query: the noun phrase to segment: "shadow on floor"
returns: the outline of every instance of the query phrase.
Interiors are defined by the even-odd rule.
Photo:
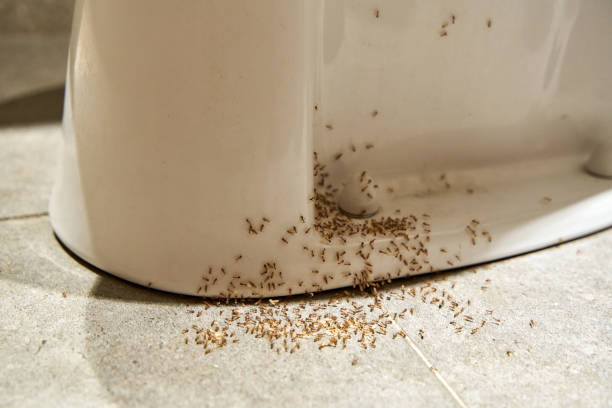
[[[57,122],[62,120],[64,96],[64,88],[60,87],[26,95],[0,103],[0,126],[20,125],[42,123]]]
[[[70,257],[80,265],[98,275],[98,280],[88,295],[95,299],[102,299],[141,303],[175,304],[188,303],[194,303],[198,298],[190,296],[174,294],[144,287],[119,278],[89,263],[81,258],[72,251],[54,234],[55,240]]]

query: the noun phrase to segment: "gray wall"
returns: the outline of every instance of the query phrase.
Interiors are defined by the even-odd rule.
[[[0,35],[6,34],[29,33],[41,33],[50,34],[67,33],[70,29],[74,0],[0,0]]]
[[[38,92],[63,86],[65,75],[67,52],[74,0],[0,0],[0,101],[5,101]]]

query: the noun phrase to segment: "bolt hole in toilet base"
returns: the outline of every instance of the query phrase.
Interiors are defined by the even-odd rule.
[[[143,286],[190,295],[227,298],[281,296],[352,286],[367,288],[381,281],[484,263],[559,243],[612,226],[611,138],[612,132],[612,43],[600,40],[612,37],[612,2],[484,2],[475,8],[471,1],[420,2],[399,0],[354,2],[290,0],[232,1],[209,7],[212,1],[184,2],[180,8],[160,0],[105,1],[77,0],[69,57],[64,114],[64,148],[50,204],[51,221],[58,238],[74,253],[96,267]]]
[[[338,210],[343,214],[350,218],[359,219],[366,219],[371,218],[375,216],[379,213],[381,209],[380,207],[378,208],[374,211],[370,213],[358,214],[351,213],[347,211],[343,210],[341,206],[338,206]]]

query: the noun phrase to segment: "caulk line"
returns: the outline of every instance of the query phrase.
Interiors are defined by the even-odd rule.
[[[408,342],[411,347],[417,354],[426,365],[429,369],[436,377],[444,387],[451,395],[458,405],[463,408],[467,408],[467,406],[458,395],[450,386],[442,376],[440,373],[430,362],[407,333],[406,332],[406,336],[401,336]],[[405,332],[402,327],[392,318],[392,324],[396,326],[397,330]]]
[[[24,219],[37,218],[45,216],[47,216],[50,214],[47,212],[42,212],[38,213],[28,214],[22,215],[10,216],[0,217],[0,222],[14,220],[20,220]]]

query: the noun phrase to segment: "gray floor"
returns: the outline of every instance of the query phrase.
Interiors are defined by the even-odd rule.
[[[46,211],[61,135],[59,124],[0,128],[0,365],[0,406],[327,406],[612,406],[612,229],[558,247],[472,269],[394,282],[383,290],[382,307],[392,315],[411,308],[415,313],[394,317],[393,326],[408,333],[406,340],[392,331],[378,338],[377,347],[365,350],[356,342],[349,342],[346,348],[323,348],[311,341],[292,354],[271,352],[267,342],[235,328],[239,341],[208,354],[192,342],[185,344],[182,330],[196,324],[207,324],[230,306],[214,305],[207,310],[193,299],[144,289],[83,266],[65,252],[54,238]],[[401,293],[427,286],[449,293],[464,306],[474,322],[453,318],[453,312]],[[307,311],[338,297],[337,292],[289,301],[294,304],[307,301]],[[371,303],[371,297],[352,295],[350,301],[365,305]],[[204,312],[200,317],[186,311],[190,309]]]

